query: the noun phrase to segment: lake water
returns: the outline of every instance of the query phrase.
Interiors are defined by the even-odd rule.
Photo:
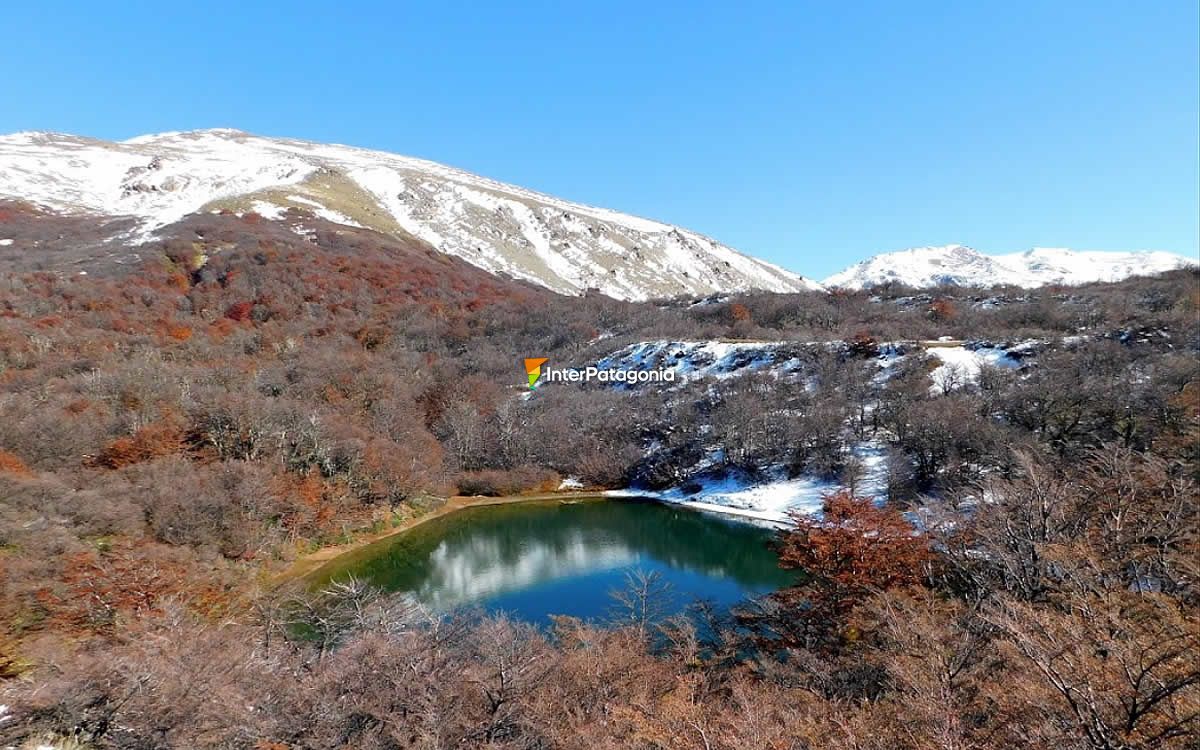
[[[586,500],[575,502],[536,502],[468,508],[433,520],[339,558],[314,573],[310,580],[315,585],[352,574],[388,591],[406,593],[441,613],[474,606],[541,624],[555,613],[600,621],[611,614],[614,602],[610,592],[624,587],[629,572],[658,573],[671,592],[659,598],[665,610],[675,613],[700,598],[726,609],[749,596],[771,591],[794,581],[794,574],[778,568],[776,556],[768,547],[771,531],[743,522],[649,501],[627,500]]]

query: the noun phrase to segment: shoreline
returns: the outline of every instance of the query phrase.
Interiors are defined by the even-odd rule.
[[[665,497],[663,493],[650,491],[636,492],[618,489],[603,491],[602,497],[616,499],[646,499],[668,506],[685,508],[692,511],[735,519],[740,522],[753,524],[767,528],[778,529],[787,528],[789,523],[786,517],[779,517],[775,511],[759,510],[696,500],[678,499]]]
[[[425,514],[407,519],[398,525],[379,533],[364,535],[344,544],[324,546],[310,553],[297,557],[282,570],[268,577],[267,587],[274,589],[293,581],[305,578],[336,558],[417,527],[427,522],[468,508],[531,502],[541,502],[577,499],[608,499],[607,490],[569,490],[519,495],[491,496],[451,496],[440,506]]]

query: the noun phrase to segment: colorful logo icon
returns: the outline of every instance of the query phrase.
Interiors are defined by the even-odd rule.
[[[541,371],[542,365],[548,361],[548,358],[525,358],[524,363],[527,374],[528,384],[530,389],[536,389],[538,382],[542,375]]]

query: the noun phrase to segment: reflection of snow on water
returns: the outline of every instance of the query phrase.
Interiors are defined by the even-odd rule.
[[[447,614],[465,607],[512,614],[522,619],[549,623],[552,615],[562,614],[586,619],[605,618],[613,606],[611,592],[628,587],[628,572],[655,573],[677,594],[667,608],[679,612],[696,597],[723,608],[789,583],[795,576],[779,568],[777,558],[767,545],[771,534],[728,518],[718,518],[683,507],[647,501],[533,503],[468,509],[456,518],[433,523],[421,531],[400,536],[348,561],[346,566],[331,573],[334,579],[355,575],[397,597],[406,597],[432,613]]]
[[[417,598],[439,609],[449,609],[461,604],[525,588],[543,582],[574,575],[614,569],[630,564],[638,559],[638,554],[628,546],[608,540],[599,540],[580,532],[573,532],[564,544],[525,543],[516,554],[497,537],[474,536],[467,540],[443,540],[430,555],[433,570],[416,593]]]

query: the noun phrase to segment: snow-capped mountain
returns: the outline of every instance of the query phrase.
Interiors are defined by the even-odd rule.
[[[363,226],[396,236],[413,236],[488,271],[530,281],[562,293],[579,294],[592,287],[616,298],[632,299],[759,290],[784,292],[820,289],[819,285],[781,268],[747,256],[705,236],[667,224],[565,201],[424,160],[345,146],[255,136],[238,131],[221,129],[142,136],[118,143],[60,134],[31,132],[0,136],[0,197],[30,202],[59,212],[134,217],[133,241],[147,241],[159,230],[194,212],[224,210],[257,213],[267,218],[281,218],[290,210],[306,211],[333,222]]]
[[[1036,248],[1020,253],[988,255],[962,245],[916,248],[876,255],[824,280],[825,286],[856,289],[889,282],[898,282],[914,287],[927,287],[947,284],[969,286],[1011,285],[1030,288],[1051,284],[1076,284],[1119,281],[1130,276],[1156,274],[1197,264],[1195,260],[1167,252],[1124,252],[1078,251],[1062,248]]]

